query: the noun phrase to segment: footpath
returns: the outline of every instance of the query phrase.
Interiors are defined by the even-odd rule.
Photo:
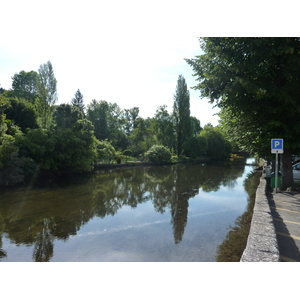
[[[267,196],[269,203],[274,224],[277,238],[278,245],[280,256],[280,261],[285,262],[300,262],[300,193],[278,191],[280,192],[275,193],[275,190],[271,192],[267,192]]]
[[[250,230],[246,247],[241,258],[240,262],[300,262],[300,193],[281,191],[276,192],[267,184],[264,173],[263,174],[256,192],[256,196]]]

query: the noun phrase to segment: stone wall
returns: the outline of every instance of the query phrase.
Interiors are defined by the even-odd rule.
[[[266,182],[265,175],[263,174],[256,192],[256,196],[252,220],[249,234],[246,247],[241,258],[240,262],[280,262],[280,257],[275,229],[268,201],[266,194]]]

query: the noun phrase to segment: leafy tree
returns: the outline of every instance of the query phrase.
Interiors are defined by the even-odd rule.
[[[20,127],[23,132],[28,128],[37,128],[38,126],[37,117],[35,109],[33,104],[32,104],[28,101],[24,99],[12,98],[8,98],[9,102],[10,105],[5,109],[6,118],[13,121],[14,123]]]
[[[139,112],[139,108],[138,107],[134,107],[130,109],[126,109],[124,110],[125,118],[125,131],[128,136],[137,126],[137,120]]]
[[[68,104],[62,104],[58,106],[57,106],[53,115],[56,125],[59,128],[65,127],[66,128],[72,128],[72,126],[76,124],[77,120],[79,120],[83,119],[83,114],[81,110],[76,106],[72,106]]]
[[[97,139],[100,140],[104,140],[109,137],[108,136],[107,116],[108,104],[106,101],[98,101],[94,99],[93,99],[91,103],[88,105],[87,112],[87,119],[91,121],[94,126],[94,133]]]
[[[116,156],[116,151],[115,149],[110,142],[107,139],[103,141],[98,141],[97,144],[97,157],[102,160],[106,158],[109,162],[110,161]]]
[[[103,140],[107,139],[111,142],[114,147],[121,148],[125,149],[128,145],[128,143],[124,132],[122,128],[124,124],[124,120],[122,115],[122,111],[119,106],[115,103],[109,103],[103,100],[102,101],[92,100],[92,102],[88,105],[87,110],[87,119],[91,121],[94,126],[95,135],[98,140]]]
[[[84,102],[83,98],[83,94],[81,93],[79,89],[78,89],[75,94],[74,98],[72,98],[71,103],[73,106],[77,106],[84,114],[84,107],[85,109],[83,102]]]
[[[198,157],[205,157],[207,153],[208,149],[208,142],[206,137],[198,135],[199,136],[193,137],[187,142],[185,153],[188,157],[189,157],[194,159]]]
[[[55,125],[49,130],[40,128],[28,130],[26,136],[24,136],[20,142],[24,151],[28,153],[40,167],[43,170],[49,170],[72,173],[88,171],[93,169],[93,165],[96,160],[97,153],[96,150],[97,141],[93,133],[93,126],[90,121],[82,118],[82,114],[78,109],[67,104],[63,104],[56,108],[54,115],[54,121]]]
[[[191,136],[194,137],[198,135],[199,135],[199,134],[202,129],[200,123],[200,119],[199,121],[196,117],[190,116]]]
[[[159,163],[171,163],[172,161],[172,156],[170,150],[164,146],[160,145],[153,145],[145,154],[146,156],[150,162]]]
[[[31,102],[32,103],[34,103],[38,95],[38,91],[37,87],[39,74],[35,71],[25,72],[26,71],[22,71],[20,72],[15,74],[12,78],[12,87],[14,94],[16,97],[25,99]]]
[[[286,188],[293,185],[292,164],[291,158],[293,151],[297,151],[300,147],[300,141],[295,137],[300,130],[299,115],[299,88],[300,78],[299,74],[300,60],[300,38],[286,38],[200,38],[200,45],[205,54],[186,60],[192,66],[199,82],[195,89],[199,89],[202,97],[209,97],[210,102],[214,103],[222,109],[226,109],[234,120],[241,123],[240,132],[235,130],[240,138],[247,134],[247,139],[243,139],[244,146],[262,155],[268,155],[271,138],[278,137],[283,138],[285,147],[282,157],[283,169],[282,187]]]
[[[152,128],[151,127],[151,119],[149,118],[145,119],[141,118],[137,118],[137,126],[134,130],[132,134],[128,137],[130,145],[130,148],[135,156],[145,153],[149,148],[158,143],[156,136],[155,136]]]
[[[204,137],[207,141],[207,155],[211,157],[213,159],[219,160],[220,159],[226,158],[226,156],[228,156],[227,150],[225,144],[225,140],[223,135],[219,129],[209,126],[204,126],[204,129],[200,132],[200,137]]]
[[[40,118],[42,128],[47,128],[50,126],[52,115],[54,109],[54,105],[57,101],[57,81],[55,77],[52,65],[50,61],[40,66],[38,72],[38,81],[37,86],[38,98],[36,102],[37,108]]]
[[[173,120],[172,115],[169,114],[167,110],[167,106],[166,105],[162,105],[157,108],[153,121],[153,124],[154,132],[156,135],[158,142],[167,147],[170,149],[173,149],[175,145],[175,129]]]
[[[177,83],[176,90],[174,96],[174,100],[173,113],[174,117],[176,134],[177,142],[177,154],[180,155],[184,151],[185,143],[189,140],[191,131],[190,126],[190,97],[184,77],[181,75],[179,75]]]

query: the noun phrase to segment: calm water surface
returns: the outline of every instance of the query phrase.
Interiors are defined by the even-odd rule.
[[[244,178],[253,170],[253,166],[238,165],[230,163],[208,163],[193,165],[188,164],[168,166],[142,166],[131,168],[107,169],[85,177],[79,177],[57,182],[53,181],[38,187],[34,184],[0,193],[0,261],[6,262],[29,261],[107,261],[111,262],[120,261],[198,261],[202,262],[216,261],[216,250],[228,233],[230,225],[234,225],[235,219],[247,209],[247,194],[243,186]]]

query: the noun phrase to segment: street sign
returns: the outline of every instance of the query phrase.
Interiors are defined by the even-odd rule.
[[[271,153],[277,154],[276,155],[276,159],[275,176],[275,191],[277,194],[278,178],[278,154],[282,154],[283,152],[283,139],[271,139]]]
[[[271,153],[276,154],[276,153],[281,154],[283,153],[283,139],[271,139]]]

